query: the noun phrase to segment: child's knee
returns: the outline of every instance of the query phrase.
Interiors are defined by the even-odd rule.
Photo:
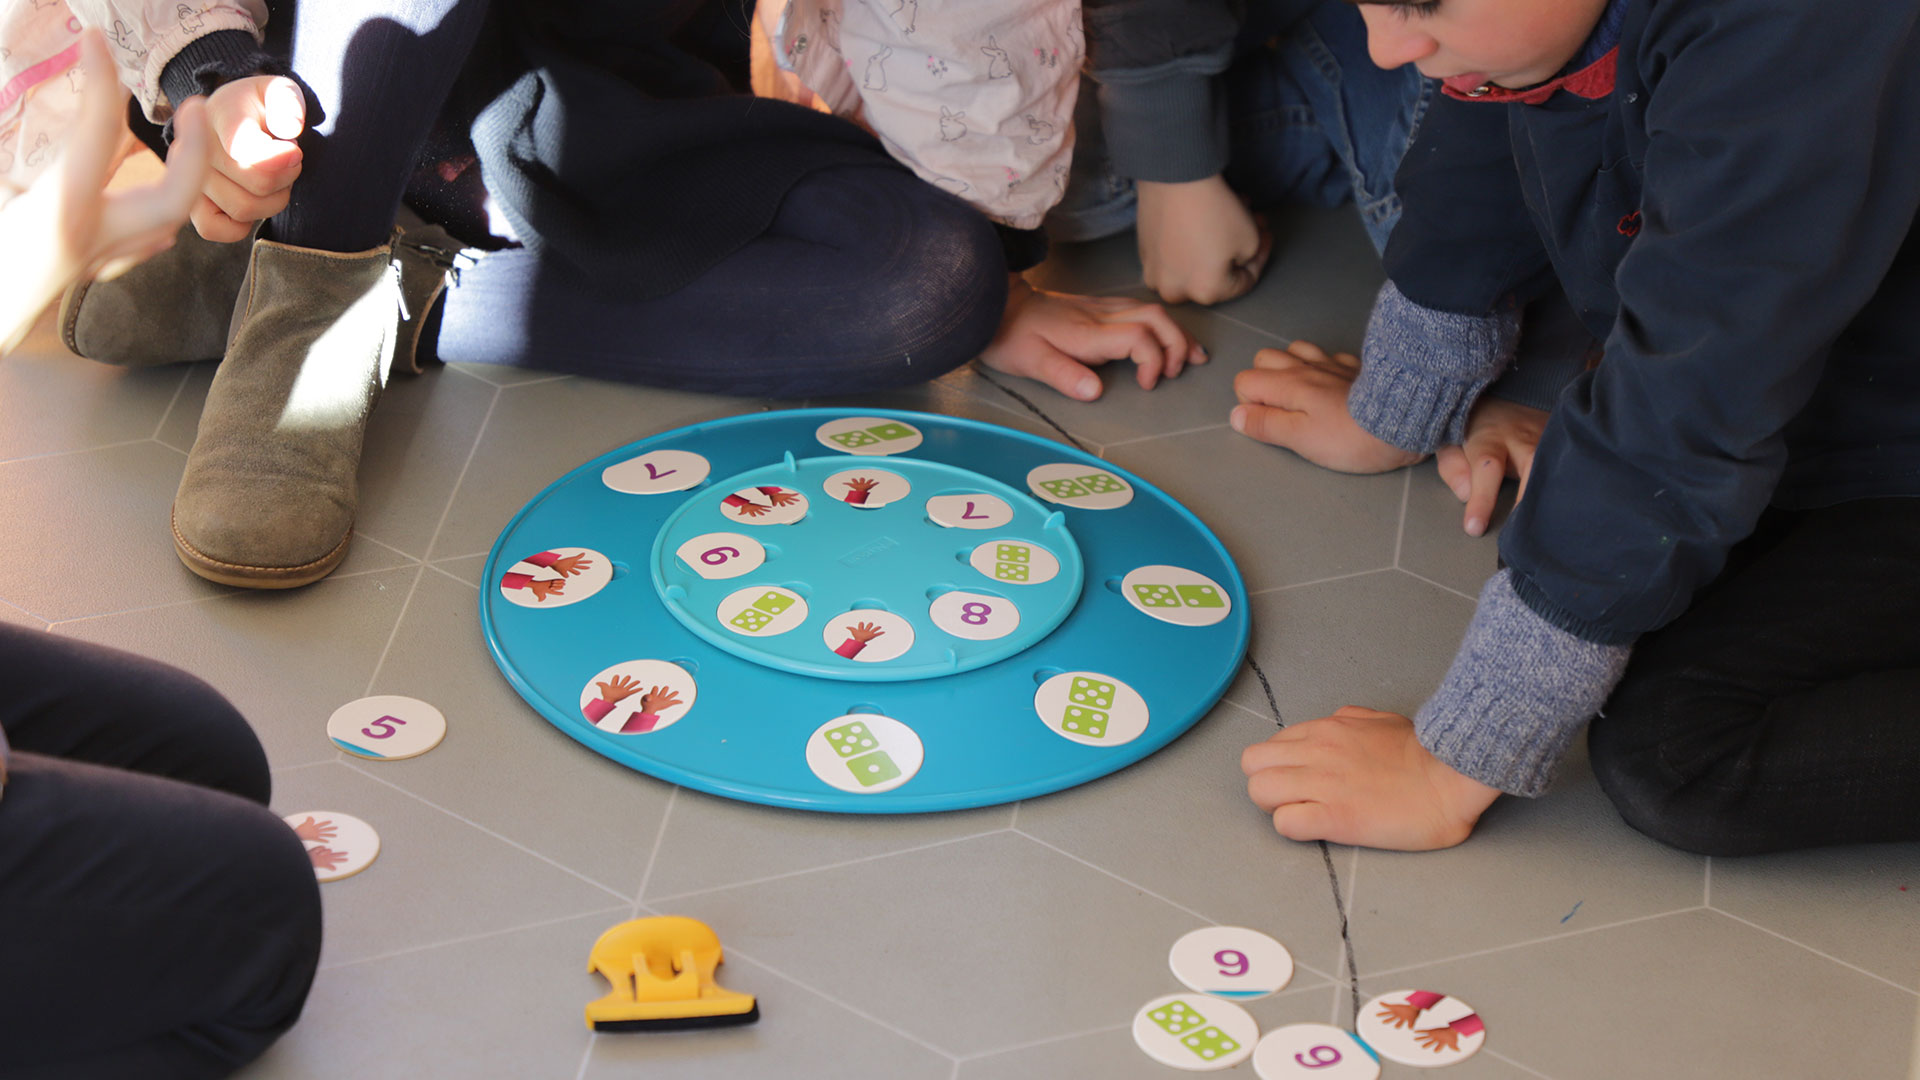
[[[1639,832],[1670,847],[1700,855],[1733,855],[1753,852],[1752,831],[1741,806],[1734,750],[1716,757],[1696,744],[1688,748],[1670,723],[1676,712],[1641,694],[1615,696],[1603,714],[1590,724],[1588,740],[1590,761],[1598,783],[1625,822]]]

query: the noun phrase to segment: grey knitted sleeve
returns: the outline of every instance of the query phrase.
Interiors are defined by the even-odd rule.
[[[1631,647],[1593,644],[1556,627],[1531,610],[1513,591],[1509,569],[1492,576],[1480,595],[1478,607],[1454,661],[1437,692],[1413,719],[1421,744],[1447,765],[1467,776],[1512,794],[1535,797],[1546,792],[1553,770],[1584,723],[1600,709],[1624,672]]]
[[[1390,280],[1377,296],[1363,344],[1361,372],[1349,392],[1348,411],[1363,429],[1386,442],[1409,452],[1424,453],[1463,442],[1472,403],[1512,359],[1520,327],[1519,311],[1508,308],[1487,316],[1462,315],[1426,308],[1405,297]]]

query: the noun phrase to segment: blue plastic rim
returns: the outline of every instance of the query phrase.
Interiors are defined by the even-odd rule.
[[[1151,484],[1071,446],[972,420],[896,410],[803,409],[734,417],[664,432],[595,458],[549,485],[509,520],[488,557],[479,613],[490,652],[512,686],[545,720],[595,752],[652,776],[720,796],[791,808],[854,813],[924,812],[994,805],[1073,787],[1139,761],[1185,732],[1223,696],[1244,658],[1250,627],[1246,587],[1225,548],[1199,519]],[[807,763],[809,738],[837,716],[880,713],[912,728],[925,756],[916,773],[899,785],[847,791],[824,782]],[[598,673],[635,659],[676,663],[698,683],[695,703],[673,722],[638,735],[604,731],[582,713],[581,699]],[[1065,739],[1040,719],[1033,700],[1040,684],[1063,672],[1092,672],[1132,687],[1148,705],[1149,721],[1140,736],[1110,747]],[[501,575],[531,554],[564,547],[591,548],[613,560],[615,578],[589,599],[552,609],[516,606],[502,596]],[[1119,582],[1130,570],[1155,563],[1184,567],[1219,582],[1231,605],[1226,619],[1200,628],[1150,618],[1120,595]],[[914,650],[887,664],[850,666],[821,647],[822,620],[874,599],[915,623]],[[717,597],[762,582],[805,585],[811,593],[806,624],[778,637],[733,643],[711,614]],[[946,586],[1016,600],[1025,633],[984,643],[948,638],[925,619],[928,600]],[[1034,500],[1024,480],[1036,466],[1066,462],[1106,471],[1133,485],[1133,500],[1117,510],[1092,510]],[[742,527],[718,517],[713,507],[744,478],[787,470],[789,483],[809,498],[809,518],[793,525]],[[708,581],[675,566],[675,541],[712,531],[742,532],[771,546],[764,572]],[[605,468],[663,448],[698,453],[711,464],[706,480],[687,490],[642,496],[613,490],[600,480]],[[968,549],[999,536],[1043,545],[1061,560],[1055,581],[1023,587],[989,580],[962,561]],[[821,424],[857,415],[911,424],[924,439],[904,455],[834,454],[815,437]],[[1015,508],[1015,522],[993,530],[947,529],[925,519],[928,496],[963,491],[997,494]],[[818,481],[846,469],[879,469],[907,478],[912,494],[878,510],[838,505]],[[785,660],[755,654],[775,642],[789,646]],[[881,669],[922,671],[927,675],[887,676]]]

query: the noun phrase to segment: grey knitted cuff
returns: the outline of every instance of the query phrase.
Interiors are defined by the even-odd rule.
[[[1598,712],[1623,674],[1631,646],[1593,644],[1557,628],[1532,611],[1513,591],[1508,569],[1489,579],[1455,660],[1437,692],[1420,710],[1414,721],[1421,744],[1443,762],[1468,777],[1515,795],[1537,796],[1546,792],[1553,770],[1586,720]]]
[[[1390,280],[1377,296],[1362,348],[1362,370],[1349,392],[1348,408],[1355,421],[1367,432],[1403,450],[1423,454],[1464,440],[1470,410],[1477,397],[1511,360],[1519,332],[1519,313],[1509,307],[1485,316],[1462,315],[1426,308],[1405,297]]]
[[[1225,89],[1217,75],[1226,68],[1229,58],[1224,49],[1220,55],[1207,54],[1185,57],[1149,68],[1096,72],[1101,123],[1114,172],[1123,177],[1152,182],[1175,183],[1205,179],[1223,172],[1228,158],[1229,136]]]

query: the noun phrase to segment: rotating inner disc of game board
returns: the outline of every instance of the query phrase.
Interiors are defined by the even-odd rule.
[[[582,465],[538,494],[504,529],[488,560],[480,614],[491,652],[511,684],[548,722],[595,751],[652,776],[732,798],[816,810],[891,814],[990,805],[1074,786],[1118,769],[1164,746],[1208,712],[1237,672],[1249,637],[1245,587],[1224,548],[1197,518],[1152,486],[1070,446],[976,421],[897,411],[796,410],[734,418],[661,433]]]

